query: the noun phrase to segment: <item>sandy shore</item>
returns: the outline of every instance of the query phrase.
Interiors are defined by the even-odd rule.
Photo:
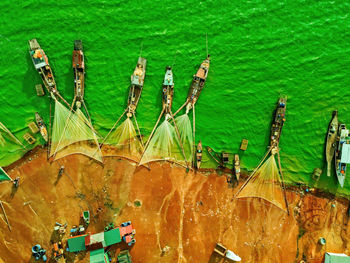
[[[238,187],[232,188],[228,187],[225,176],[211,171],[186,173],[186,169],[167,163],[153,163],[150,170],[128,161],[113,157],[106,158],[103,165],[82,155],[73,155],[62,159],[58,162],[48,163],[45,149],[37,148],[17,162],[6,168],[11,177],[21,176],[21,186],[14,192],[10,182],[0,183],[0,195],[7,213],[12,230],[10,231],[1,212],[0,237],[0,262],[35,262],[31,257],[31,247],[38,243],[51,252],[50,240],[55,222],[68,223],[68,230],[73,225],[78,224],[81,211],[88,209],[92,214],[92,222],[87,231],[92,233],[102,231],[109,222],[120,223],[131,220],[136,228],[136,243],[130,250],[134,262],[210,262],[215,262],[211,255],[216,242],[220,242],[240,256],[243,262],[299,262],[304,259],[308,262],[321,263],[325,252],[340,252],[350,254],[350,229],[349,218],[347,214],[348,202],[304,193],[295,189],[287,191],[287,198],[290,205],[290,215],[262,200],[250,199],[231,200]],[[76,257],[74,262],[89,262],[89,256],[82,254]],[[57,178],[60,165],[65,165],[65,174]],[[327,238],[325,247],[318,244],[319,237]]]

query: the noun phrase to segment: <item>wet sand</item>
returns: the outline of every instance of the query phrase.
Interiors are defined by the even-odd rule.
[[[38,243],[48,251],[49,259],[51,249],[50,240],[55,222],[68,223],[68,230],[79,222],[80,213],[84,210],[90,210],[92,218],[88,231],[92,233],[102,231],[109,222],[117,224],[131,220],[136,230],[136,243],[130,250],[134,262],[216,262],[211,255],[216,242],[220,242],[241,257],[243,262],[299,262],[304,259],[308,262],[321,263],[325,252],[340,252],[350,254],[350,229],[349,218],[347,214],[348,202],[343,200],[337,200],[306,194],[296,190],[288,190],[287,197],[290,207],[290,215],[262,200],[253,198],[230,201],[239,187],[231,188],[226,182],[226,177],[213,171],[197,172],[187,172],[184,168],[168,163],[153,163],[150,171],[144,167],[136,167],[135,163],[115,157],[106,157],[103,165],[82,155],[72,155],[61,159],[57,162],[48,163],[45,149],[37,148],[19,161],[6,168],[12,178],[21,176],[20,187],[14,192],[10,182],[0,183],[0,196],[10,221],[12,232],[6,224],[1,210],[0,239],[0,262],[35,262],[31,256],[31,247]],[[73,262],[89,262],[89,255],[78,254]],[[65,165],[65,172],[61,177],[57,178],[60,165]],[[322,246],[317,243],[320,237],[326,238],[326,245]]]

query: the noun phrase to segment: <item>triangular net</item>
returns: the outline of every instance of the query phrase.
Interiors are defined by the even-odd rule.
[[[181,141],[184,148],[184,151],[186,156],[186,160],[191,160],[193,155],[193,136],[191,122],[187,114],[183,114],[175,119],[180,135]]]
[[[22,146],[24,149],[24,145],[9,131],[5,125],[0,122],[0,147],[4,147],[8,144],[14,144]]]
[[[55,160],[73,154],[83,154],[102,162],[102,154],[98,143],[96,134],[93,130],[92,125],[80,109],[77,109],[75,113],[71,112],[58,101],[56,99],[54,121],[53,125],[50,156],[55,156]]]
[[[235,198],[240,198],[255,197],[264,199],[278,207],[287,212],[286,202],[285,201],[281,181],[279,174],[278,168],[275,160],[274,155],[271,155],[251,176],[248,182],[238,194]]]
[[[139,137],[138,136],[132,121],[128,116],[125,121],[119,126],[116,129],[106,140],[106,144],[113,146],[114,147],[102,147],[104,157],[105,156],[118,156],[126,158],[134,161],[139,163],[143,150],[143,148]]]
[[[159,161],[164,160],[176,163],[185,166],[186,162],[181,149],[176,133],[175,128],[165,119],[162,124],[157,128],[146,149],[140,162],[141,165],[144,164],[155,161]]]

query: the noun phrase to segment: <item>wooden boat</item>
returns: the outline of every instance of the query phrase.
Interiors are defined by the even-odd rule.
[[[127,115],[130,117],[134,114],[138,103],[140,98],[144,83],[144,81],[146,70],[146,64],[147,62],[145,58],[139,57],[136,67],[132,75],[131,76],[131,83],[128,100],[128,111]]]
[[[242,139],[240,147],[240,150],[245,151],[247,150],[248,144],[249,141],[246,139]]]
[[[173,100],[174,86],[173,76],[172,69],[169,65],[166,69],[166,71],[163,83],[163,98],[162,100],[163,104],[163,108],[165,108],[165,114],[171,114],[172,100]]]
[[[210,63],[210,55],[208,55],[206,59],[203,61],[198,70],[196,74],[193,76],[193,80],[188,94],[187,101],[186,112],[188,113],[191,108],[195,105],[203,88],[208,75]]]
[[[239,182],[240,174],[240,162],[239,155],[237,154],[234,155],[233,166],[233,171],[237,182]]]
[[[45,141],[48,142],[48,134],[46,126],[44,122],[43,121],[43,120],[40,115],[36,112],[35,114],[36,118],[36,122],[39,128],[41,134]]]
[[[224,166],[220,159],[217,155],[213,150],[211,147],[207,146],[207,150],[209,154],[214,160],[216,162],[220,165],[218,166],[222,166],[222,167]]]
[[[197,146],[196,155],[196,168],[199,169],[200,169],[201,164],[202,160],[202,144],[200,140]]]
[[[43,50],[38,43],[36,39],[33,39],[29,41],[30,49],[29,53],[32,59],[35,69],[38,71],[46,89],[50,92],[56,93],[56,85],[51,68],[48,61],[48,58]]]
[[[75,40],[74,44],[74,48],[73,52],[72,61],[74,73],[75,94],[76,101],[77,103],[77,107],[80,108],[81,103],[79,102],[82,102],[84,97],[84,83],[85,71],[84,56],[82,42],[81,40]]]
[[[348,163],[350,163],[350,143],[349,130],[347,129],[345,124],[340,124],[338,130],[337,140],[335,154],[335,169],[339,184],[340,184],[342,188],[344,185],[346,174],[346,168]]]
[[[277,107],[275,113],[275,117],[271,127],[271,134],[270,147],[277,147],[279,143],[282,127],[283,127],[285,120],[286,103],[287,99],[285,97],[281,97],[278,102]]]
[[[327,176],[331,176],[331,163],[334,156],[336,143],[338,127],[338,118],[337,111],[334,111],[332,115],[332,118],[328,128],[326,143],[326,150],[325,150],[327,165]]]

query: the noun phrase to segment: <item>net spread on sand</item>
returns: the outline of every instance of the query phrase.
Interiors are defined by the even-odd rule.
[[[159,161],[164,160],[180,164],[185,166],[186,164],[185,158],[184,158],[175,128],[165,119],[162,124],[157,128],[146,149],[140,162],[141,165],[144,164],[155,161]]]
[[[93,129],[91,124],[80,109],[77,109],[74,113],[70,111],[57,100],[55,100],[55,111],[51,142],[50,156],[54,156],[55,160],[75,153],[83,154],[102,162],[102,156],[97,139],[97,137]]]
[[[242,187],[240,191],[236,197],[239,198],[256,197],[264,199],[278,207],[287,212],[287,208],[284,196],[280,177],[277,165],[273,154],[259,167],[254,171],[243,188]]]
[[[104,156],[118,156],[123,157],[139,163],[143,149],[141,142],[134,127],[132,120],[128,116],[125,121],[119,126],[115,130],[106,140],[106,144],[113,146],[113,149],[104,149]]]

